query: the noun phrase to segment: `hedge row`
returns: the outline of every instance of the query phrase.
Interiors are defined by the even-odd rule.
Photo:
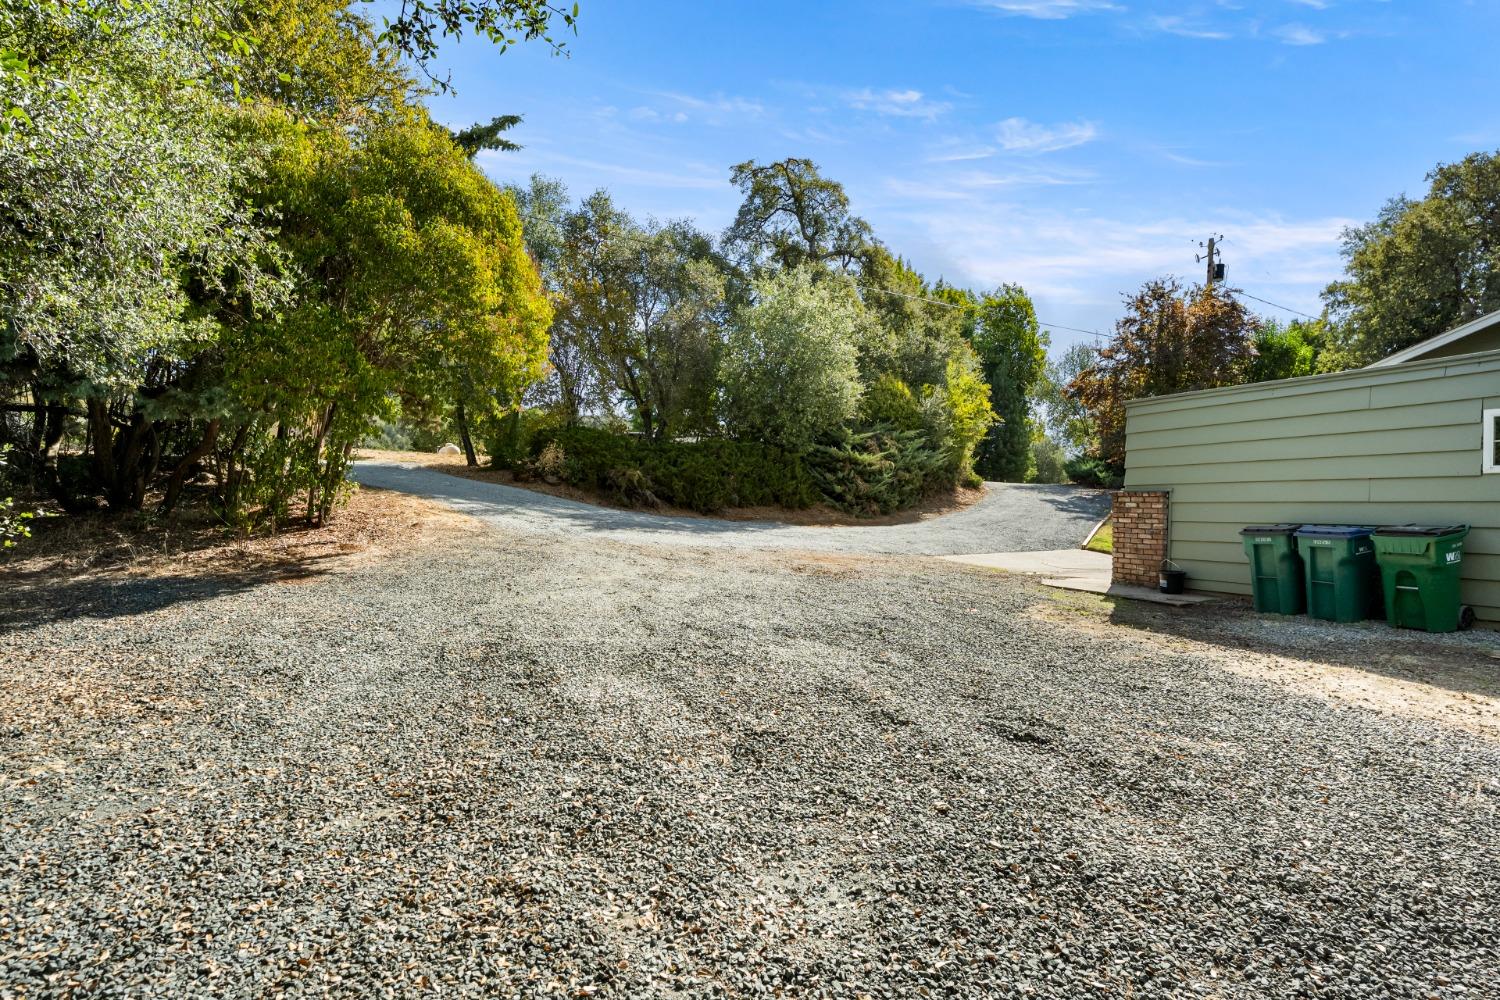
[[[809,507],[819,496],[803,459],[771,446],[717,439],[694,442],[653,442],[594,428],[576,427],[542,430],[530,440],[530,462],[518,463],[517,472],[556,477],[576,487],[597,491],[622,503],[651,506],[665,504],[709,514],[730,507],[774,505],[794,509]]]
[[[936,489],[952,487],[954,479],[951,456],[930,446],[923,432],[912,430],[845,431],[839,438],[797,455],[766,445],[717,439],[689,442],[653,442],[605,430],[583,427],[545,427],[528,436],[525,459],[508,461],[497,455],[497,464],[510,465],[520,476],[561,481],[633,506],[676,506],[711,514],[729,507],[768,506],[802,509],[822,500],[857,515],[883,514],[910,506]]]

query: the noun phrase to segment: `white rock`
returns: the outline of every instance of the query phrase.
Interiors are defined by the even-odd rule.
[[[443,456],[457,455],[461,453],[460,447],[452,443],[446,443],[437,450],[437,455]]]

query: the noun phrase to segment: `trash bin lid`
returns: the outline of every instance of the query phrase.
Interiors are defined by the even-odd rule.
[[[1356,538],[1371,535],[1374,529],[1368,527],[1341,525],[1302,525],[1296,533],[1298,537]]]
[[[1375,534],[1383,536],[1406,537],[1435,537],[1456,534],[1465,533],[1469,530],[1469,526],[1465,524],[1442,526],[1426,526],[1410,524],[1406,525],[1384,526],[1376,529]]]
[[[1295,534],[1302,525],[1296,524],[1274,524],[1272,525],[1250,525],[1241,529],[1240,534],[1244,536],[1289,536]]]

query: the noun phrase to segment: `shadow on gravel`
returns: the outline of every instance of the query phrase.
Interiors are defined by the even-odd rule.
[[[111,619],[139,615],[186,602],[197,602],[249,590],[268,583],[300,583],[323,577],[329,570],[319,567],[320,558],[283,563],[238,568],[234,573],[168,574],[141,576],[91,574],[87,577],[65,578],[53,570],[11,575],[0,592],[0,633],[26,630],[55,621],[77,619]]]
[[[1500,698],[1500,632],[1482,630],[1446,635],[1433,635],[1390,627],[1380,620],[1344,625],[1297,616],[1290,617],[1255,613],[1248,605],[1232,599],[1188,608],[1170,608],[1128,600],[1114,600],[1109,618],[1112,623],[1169,636],[1213,645],[1228,651],[1240,650],[1336,667],[1353,669],[1409,682],[1427,684],[1450,691]]]
[[[1061,513],[1101,519],[1109,514],[1112,501],[1110,493],[1106,491],[1080,492],[1077,487],[1059,486],[1038,486],[1032,485],[1027,487],[1036,493],[1039,500],[1051,506]]]

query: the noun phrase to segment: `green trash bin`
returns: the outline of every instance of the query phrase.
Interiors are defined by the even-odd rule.
[[[1373,528],[1338,525],[1303,525],[1297,532],[1298,546],[1305,566],[1307,610],[1310,617],[1328,621],[1350,623],[1378,615],[1379,595],[1379,576],[1371,537]]]
[[[1470,529],[1468,525],[1433,526],[1402,525],[1378,528],[1373,535],[1381,574],[1388,620],[1395,626],[1441,633],[1469,628],[1474,622],[1474,610],[1461,604],[1460,593],[1464,541]]]
[[[1252,591],[1255,610],[1262,613],[1299,614],[1305,610],[1305,588],[1303,568],[1295,535],[1300,525],[1295,524],[1248,525],[1240,531],[1245,552],[1250,560]]]

